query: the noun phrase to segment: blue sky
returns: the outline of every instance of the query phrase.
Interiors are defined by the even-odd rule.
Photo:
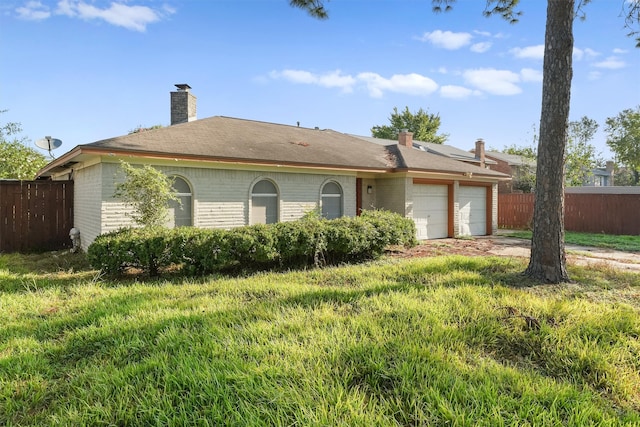
[[[459,0],[451,13],[433,14],[430,0],[332,0],[327,4],[331,18],[325,21],[314,20],[300,10],[289,7],[287,0],[109,0],[54,0],[26,1],[4,0],[0,6],[0,47],[3,59],[0,74],[0,110],[10,110],[0,116],[0,122],[21,122],[24,133],[32,142],[49,134],[64,141],[56,156],[80,145],[123,134],[139,126],[169,125],[169,93],[176,83],[188,83],[198,99],[198,119],[218,115],[308,127],[328,128],[347,133],[370,135],[371,126],[387,124],[392,107],[422,109],[441,115],[441,132],[449,134],[448,144],[467,150],[473,148],[475,139],[481,136],[489,147],[500,148],[510,145],[530,145],[540,116],[542,63],[546,1],[537,0],[523,1],[521,21],[513,26],[497,17],[483,18],[484,0]],[[621,16],[623,0],[597,0],[585,7],[586,21],[574,23],[575,45],[571,120],[587,115],[604,127],[605,119],[640,103],[640,49],[636,49]],[[602,130],[592,142],[605,157],[610,157]]]

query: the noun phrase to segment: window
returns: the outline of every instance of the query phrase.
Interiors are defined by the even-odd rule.
[[[174,201],[170,201],[169,206],[170,225],[174,227],[187,226],[192,226],[192,196],[191,189],[186,180],[180,177],[173,177],[174,179],[173,188],[180,202]]]
[[[274,184],[270,181],[266,180],[262,180],[255,184],[251,193],[251,224],[265,224],[276,223],[278,220],[278,192]]]
[[[334,219],[342,216],[343,196],[341,187],[336,182],[329,182],[323,186],[321,198],[322,214],[323,217],[329,219]]]

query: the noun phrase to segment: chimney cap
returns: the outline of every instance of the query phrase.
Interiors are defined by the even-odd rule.
[[[175,84],[175,85],[179,90],[183,91],[187,91],[192,88],[187,84]]]

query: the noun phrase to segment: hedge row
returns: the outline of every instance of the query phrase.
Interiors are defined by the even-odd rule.
[[[412,220],[387,211],[364,211],[361,216],[353,218],[347,217],[331,220],[327,220],[309,216],[297,221],[272,224],[247,226],[227,230],[184,227],[171,229],[161,228],[128,228],[98,236],[88,249],[88,259],[92,266],[108,274],[118,274],[129,268],[140,269],[153,276],[169,266],[178,267],[187,275],[200,275],[241,268],[262,269],[274,267],[295,267],[353,262],[379,257],[389,245],[412,246],[416,244],[415,226]]]

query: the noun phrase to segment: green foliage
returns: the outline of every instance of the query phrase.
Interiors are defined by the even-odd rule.
[[[127,228],[101,235],[88,247],[87,259],[93,267],[112,274],[121,273],[129,268],[141,269],[151,276],[157,276],[160,268],[169,265],[171,258],[168,242],[168,236],[164,229],[157,227],[145,227],[143,228]]]
[[[443,144],[449,136],[445,134],[436,135],[441,123],[439,114],[430,114],[421,108],[414,114],[410,112],[408,105],[400,114],[395,106],[393,112],[389,118],[390,125],[374,126],[371,130],[373,137],[384,139],[397,140],[398,136],[400,130],[405,129],[413,133],[413,140]]]
[[[22,131],[19,123],[10,122],[5,124],[0,127],[0,179],[33,180],[39,170],[47,164],[46,157],[36,150],[25,145],[28,140],[24,137],[19,139],[14,136],[18,134]],[[0,114],[7,111],[3,109]]]
[[[640,185],[640,174],[636,171],[631,170],[628,168],[623,166],[621,167],[616,164],[614,170],[614,186],[636,186]]]
[[[324,0],[289,0],[290,5],[304,10],[311,16],[318,19],[327,19],[328,15],[327,11],[324,6]]]
[[[607,144],[616,155],[617,161],[625,166],[632,171],[634,175],[635,185],[640,185],[640,105],[634,109],[625,109],[616,116],[607,118],[606,121]]]
[[[393,213],[380,211],[372,212],[367,211],[360,217],[353,218],[343,217],[335,220],[307,217],[298,221],[265,225],[254,225],[225,230],[203,230],[190,227],[167,229],[159,227],[129,228],[101,235],[88,247],[87,258],[93,267],[111,275],[120,274],[130,268],[138,269],[153,276],[172,266],[180,268],[186,275],[198,275],[231,270],[252,270],[265,269],[277,266],[290,268],[302,266],[332,264],[365,260],[379,257],[389,245],[414,246],[416,242],[414,221]]]
[[[498,15],[507,21],[512,24],[517,23],[522,12],[515,8],[519,4],[519,0],[487,0],[483,15],[487,17]],[[452,11],[452,6],[457,0],[432,0],[433,7],[433,11],[437,13]]]
[[[518,146],[514,144],[506,147],[501,152],[508,154],[522,156],[522,164],[514,167],[514,175],[512,178],[512,189],[526,193],[534,192],[536,180],[536,171],[534,166],[529,166],[527,161],[535,162],[537,157],[537,153],[535,145],[529,146]],[[534,133],[534,144],[538,138]]]
[[[518,146],[514,144],[506,147],[501,151],[504,153],[514,155],[519,155],[525,158],[535,160],[537,159],[537,149],[534,145],[528,146]]]
[[[284,222],[275,224],[274,226],[277,237],[276,244],[276,249],[279,255],[279,265],[288,267],[319,266],[326,263],[325,256],[327,249],[327,230],[329,227],[328,221],[323,219],[318,215],[306,215],[301,221]]]
[[[568,135],[568,140],[566,148],[565,163],[565,184],[568,186],[581,186],[587,183],[589,179],[593,174],[593,169],[603,162],[595,148],[590,142],[596,133],[599,126],[596,121],[584,115],[580,120],[569,122]]]
[[[169,201],[180,201],[173,188],[173,180],[158,170],[148,165],[138,168],[134,167],[127,162],[121,161],[121,169],[125,176],[125,181],[117,184],[114,196],[122,198],[125,203],[133,207],[133,213],[126,213],[139,225],[146,227],[156,227],[163,226],[167,218],[167,209]]]
[[[148,131],[162,128],[165,126],[157,124],[159,125],[154,125],[150,127],[144,127],[141,125],[133,129],[128,132],[129,135]]]
[[[570,186],[581,186],[588,182],[589,177],[593,175],[593,169],[603,162],[595,147],[590,143],[598,129],[598,123],[584,115],[580,120],[569,122],[568,133],[568,140],[565,155],[565,185]],[[513,185],[514,189],[529,193],[535,189],[536,175],[535,169],[528,169],[523,167],[518,169],[518,175],[514,176]],[[537,160],[537,149],[536,145],[538,142],[537,131],[534,125],[533,145],[527,146],[518,146],[513,144],[504,148],[502,152],[514,155],[519,155],[527,159]]]

